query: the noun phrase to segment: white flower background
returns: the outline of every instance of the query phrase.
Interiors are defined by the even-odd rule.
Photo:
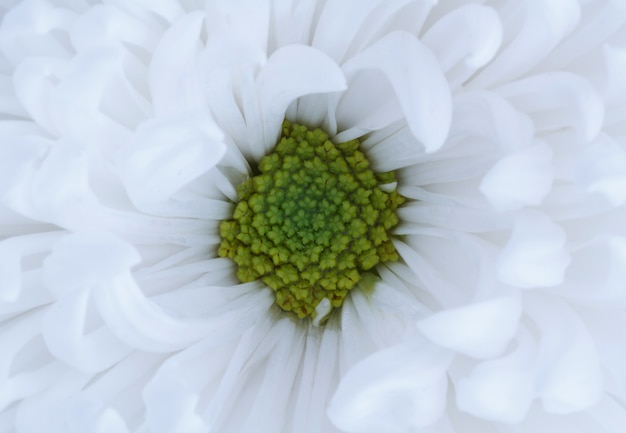
[[[1,0],[0,5],[0,359],[0,433],[147,433],[319,433],[348,432],[371,433],[622,433],[626,423],[626,2],[619,0]],[[338,141],[359,137],[376,171],[397,170],[400,192],[410,200],[399,211],[394,241],[402,261],[377,266],[380,279],[367,279],[325,327],[291,319],[273,305],[273,293],[259,282],[239,284],[232,261],[216,257],[219,221],[229,218],[236,187],[260,158],[273,149],[283,118],[323,128]]]

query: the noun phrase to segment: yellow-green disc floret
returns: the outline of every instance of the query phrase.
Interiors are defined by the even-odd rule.
[[[260,279],[275,292],[277,306],[286,311],[291,311],[301,318],[312,315],[320,302],[326,297],[333,308],[340,307],[349,291],[359,282],[363,273],[372,269],[379,263],[398,260],[398,256],[388,234],[389,230],[397,224],[396,209],[405,199],[394,191],[384,192],[379,185],[392,185],[396,178],[393,172],[377,174],[372,171],[365,155],[359,151],[360,142],[355,140],[335,145],[321,129],[311,130],[304,126],[284,121],[282,136],[273,153],[263,157],[258,166],[260,174],[244,181],[238,188],[238,200],[231,219],[220,223],[221,242],[218,253],[222,257],[230,257],[238,266],[237,276],[242,283]]]

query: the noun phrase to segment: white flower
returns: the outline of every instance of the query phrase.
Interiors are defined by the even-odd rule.
[[[626,8],[621,0],[364,0],[9,0],[0,7],[0,380],[0,432],[173,432],[305,432],[621,432],[626,424],[626,312]],[[409,200],[396,211],[400,222],[391,232],[400,261],[381,263],[351,291],[342,307],[321,324],[322,303],[315,320],[297,319],[276,307],[273,291],[260,280],[240,284],[235,263],[218,255],[220,222],[231,218],[239,184],[256,172],[258,162],[275,148],[284,119],[322,128],[338,143],[358,138],[375,172],[396,171],[398,192]]]

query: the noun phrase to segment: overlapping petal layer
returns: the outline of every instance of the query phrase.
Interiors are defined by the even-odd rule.
[[[485,1],[381,0],[128,0],[8,0],[0,8],[0,432],[36,433],[101,432],[268,432],[285,433],[380,432],[581,432],[620,433],[626,421],[625,279],[626,249],[626,9],[619,0],[489,0]],[[295,321],[273,305],[272,291],[260,282],[240,284],[231,261],[217,257],[220,221],[230,215],[238,184],[254,173],[256,163],[273,148],[284,118],[325,129],[336,141],[359,138],[375,171],[397,171],[398,191],[409,200],[398,211],[400,222],[392,234],[401,261],[376,267],[327,323]]]

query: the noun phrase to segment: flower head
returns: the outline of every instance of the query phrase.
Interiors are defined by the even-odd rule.
[[[626,9],[619,0],[432,1],[428,0],[22,0],[0,7],[0,424],[19,433],[54,432],[389,432],[548,431],[621,432],[625,415],[624,286],[626,174]]]

